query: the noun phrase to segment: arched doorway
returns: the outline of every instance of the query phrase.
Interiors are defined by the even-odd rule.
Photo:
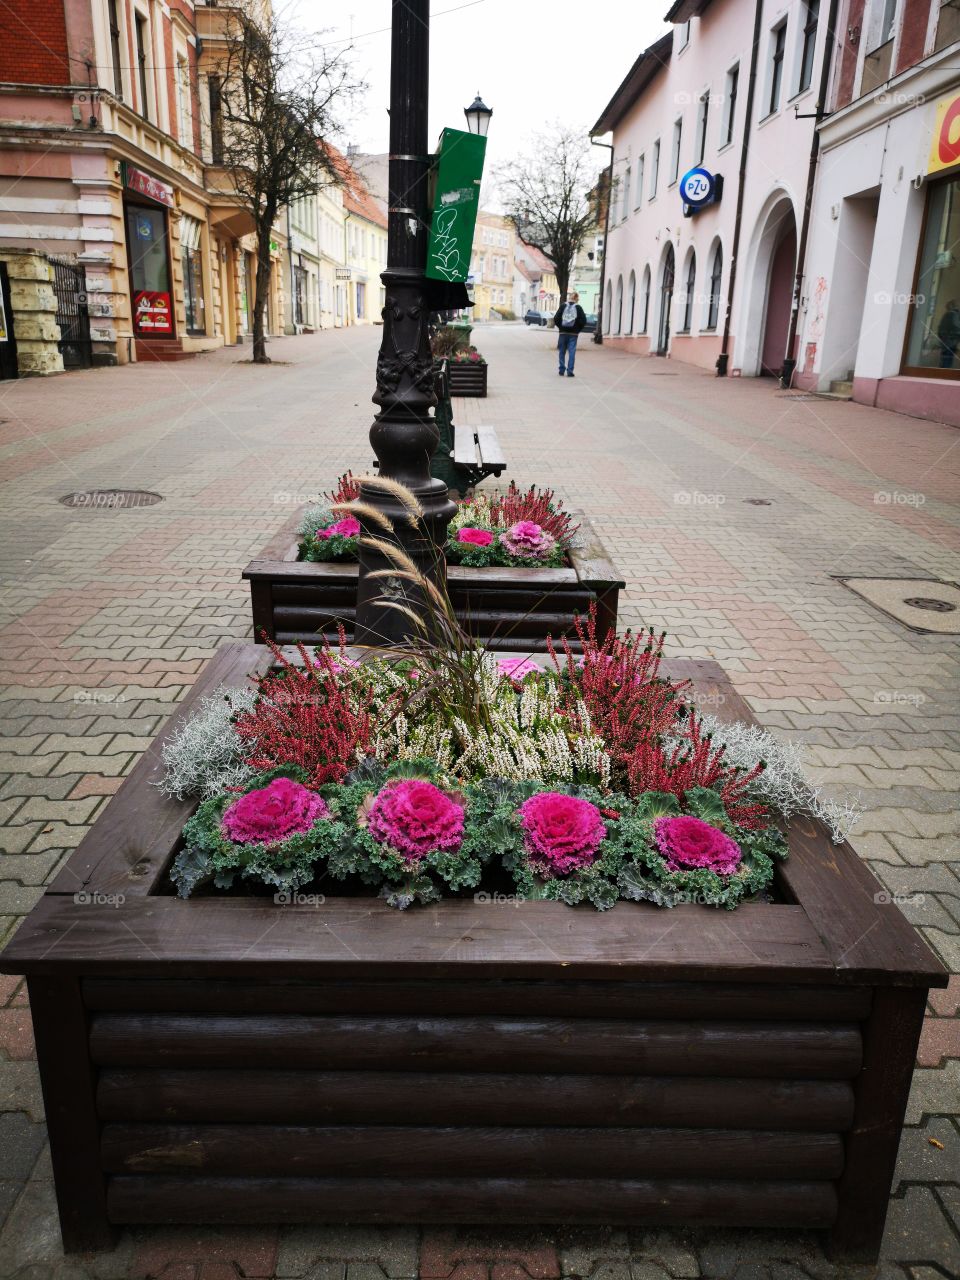
[[[749,286],[740,320],[742,361],[741,368],[745,376],[779,376],[784,360],[794,293],[797,241],[796,222],[793,203],[789,195],[781,189],[771,194],[760,213],[750,242],[751,251],[745,268]]]
[[[672,242],[668,242],[663,261],[661,272],[658,334],[656,354],[664,357],[668,352],[670,340],[670,327],[675,278],[675,257]]]

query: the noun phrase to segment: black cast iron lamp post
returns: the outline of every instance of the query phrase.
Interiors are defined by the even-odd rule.
[[[424,575],[442,586],[446,570],[442,552],[447,526],[456,510],[444,483],[430,475],[430,460],[440,437],[431,412],[437,404],[428,323],[431,309],[441,309],[432,298],[424,275],[430,220],[428,181],[431,158],[428,153],[428,97],[430,0],[392,0],[388,244],[388,265],[381,277],[385,288],[384,325],[376,372],[377,388],[372,400],[381,407],[369,434],[382,478],[396,480],[415,494],[424,515],[414,528],[402,503],[386,489],[362,485],[361,500],[378,508],[394,525],[393,539]],[[396,565],[376,549],[360,544],[355,643],[363,645],[398,645],[417,631],[413,619],[388,603],[402,603],[422,617],[424,607],[422,592],[408,580],[397,576],[370,578],[372,571],[396,569]],[[385,536],[380,528],[361,519],[365,534],[380,538]]]
[[[469,132],[486,137],[488,132],[491,117],[493,113],[491,109],[485,105],[481,98],[479,89],[473,103],[464,109],[464,114],[467,120]]]

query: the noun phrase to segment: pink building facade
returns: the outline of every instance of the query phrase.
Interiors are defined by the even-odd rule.
[[[667,356],[711,369],[719,363],[729,375],[778,375],[786,359],[809,158],[826,30],[817,0],[679,0],[665,17],[673,29],[640,56],[594,126],[593,135],[612,133],[614,185],[606,244],[603,320],[604,340],[638,354]],[[723,181],[721,191],[696,210],[682,195],[682,177],[695,168]]]

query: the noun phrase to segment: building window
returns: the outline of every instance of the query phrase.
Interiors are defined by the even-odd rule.
[[[305,311],[304,305],[307,285],[307,272],[301,266],[295,266],[293,274],[294,292],[294,324],[302,326],[306,324]]]
[[[960,38],[960,0],[941,0],[937,21],[934,45],[934,50],[939,51]]]
[[[960,250],[960,176],[948,180],[931,184],[928,191],[923,239],[920,248],[914,295],[915,299],[909,321],[903,372],[922,373],[960,380]]]
[[[784,21],[771,33],[770,74],[770,90],[767,115],[775,113],[779,108],[782,79],[786,32],[786,22]]]
[[[725,95],[722,138],[721,146],[725,146],[731,144],[734,136],[739,74],[739,64],[735,64],[727,73],[725,85]]]
[[[691,253],[687,269],[682,332],[689,333],[691,328],[693,311],[695,288],[696,262],[695,254]]]
[[[192,123],[190,107],[190,83],[189,66],[186,57],[178,54],[176,69],[176,87],[178,138],[181,146],[192,149]]]
[[[720,305],[720,294],[722,278],[722,249],[719,241],[715,247],[710,270],[710,291],[708,305],[706,329],[715,330],[718,324]]]
[[[635,207],[640,208],[642,204],[644,189],[645,156],[641,154],[637,163],[636,191],[635,198]]]
[[[805,0],[805,20],[803,29],[798,90],[802,92],[810,87],[813,78],[814,60],[819,13],[820,0]]]
[[[147,18],[137,13],[135,19],[136,48],[137,62],[138,82],[140,97],[140,111],[145,119],[149,119],[146,66],[147,68],[147,57],[146,50],[148,45],[147,32]]]
[[[676,182],[679,176],[680,158],[682,135],[682,118],[678,118],[674,123],[673,130],[671,159],[670,182],[671,185]]]
[[[180,240],[186,327],[189,334],[202,335],[206,333],[201,241],[201,222],[185,213],[180,219]]]
[[[651,164],[650,187],[649,198],[653,199],[657,193],[660,155],[660,141],[658,138],[653,144],[651,156]]]
[[[649,266],[645,268],[642,281],[641,296],[641,308],[639,333],[646,333],[648,328],[651,285],[651,274]]]
[[[121,49],[121,34],[117,4],[117,0],[108,0],[108,16],[115,95],[122,100],[123,94],[122,64]]]
[[[861,82],[860,93],[864,94],[886,82],[891,73],[893,48],[898,0],[875,0],[871,12]]]
[[[678,40],[678,51],[681,51],[687,47],[690,37],[690,20],[677,24]]]
[[[356,315],[358,320],[365,319],[365,283],[361,282],[356,282]]]
[[[621,204],[621,221],[626,220],[629,214],[629,195],[632,184],[632,171],[629,165],[625,172]]]
[[[208,79],[211,143],[211,155],[213,164],[223,164],[223,122],[222,115],[221,82],[220,76],[211,74]]]
[[[698,104],[697,135],[694,161],[696,165],[702,165],[704,161],[707,135],[709,111],[709,92],[705,92],[700,98]]]
[[[622,330],[623,296],[623,283],[622,276],[618,276],[616,289],[615,318],[615,333],[620,334]]]
[[[636,279],[635,272],[631,271],[628,284],[628,312],[627,333],[632,334],[634,329],[636,302]]]

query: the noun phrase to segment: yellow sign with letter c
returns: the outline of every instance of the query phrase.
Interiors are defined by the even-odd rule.
[[[960,93],[956,93],[953,97],[941,100],[937,105],[927,174],[939,172],[960,164]]]

